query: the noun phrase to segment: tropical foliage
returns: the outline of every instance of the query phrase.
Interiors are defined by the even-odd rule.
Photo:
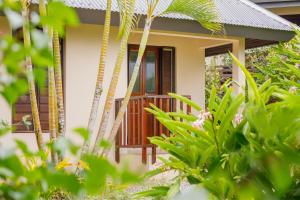
[[[284,89],[288,89],[295,90],[300,87],[300,78],[299,67],[300,59],[299,55],[300,47],[300,34],[299,30],[295,29],[296,34],[295,38],[288,43],[281,44],[271,49],[267,60],[269,64],[267,68],[262,65],[258,65],[257,68],[259,69],[262,79],[271,79],[274,84]]]
[[[79,21],[75,11],[67,6],[61,1],[38,1],[39,12],[32,8],[31,1],[27,0],[16,1],[4,0],[0,2],[0,9],[8,20],[13,31],[22,30],[23,40],[16,40],[12,34],[1,38],[1,69],[0,92],[9,105],[13,105],[21,95],[29,93],[32,113],[32,119],[38,150],[34,151],[21,141],[15,141],[15,147],[8,147],[1,145],[0,166],[0,199],[35,199],[64,198],[68,195],[74,198],[84,198],[88,195],[99,195],[108,189],[107,185],[123,188],[126,184],[140,181],[139,176],[130,172],[125,168],[118,169],[103,156],[99,156],[99,152],[107,152],[111,145],[103,140],[119,77],[121,68],[125,56],[129,36],[138,21],[138,17],[134,14],[135,0],[118,1],[120,12],[120,28],[119,35],[120,47],[115,64],[113,76],[109,88],[96,141],[92,148],[93,152],[88,151],[90,146],[90,136],[93,132],[99,107],[99,102],[103,89],[103,81],[106,57],[110,32],[111,8],[112,1],[107,1],[107,8],[104,27],[95,94],[87,129],[83,128],[73,130],[81,135],[84,142],[83,149],[65,138],[65,120],[59,39],[64,36],[66,26],[76,26]],[[154,15],[154,10],[159,0],[148,1],[148,14],[139,55],[141,58],[146,46],[151,24],[155,17],[165,14],[174,13],[181,13],[194,18],[206,28],[212,31],[220,30],[220,26],[212,1],[208,0],[186,1],[182,0],[174,0],[165,12]],[[43,138],[44,134],[41,128],[37,103],[36,90],[37,85],[42,91],[47,77],[48,79],[49,123],[50,141]],[[4,136],[14,129],[13,125],[1,121],[0,136]],[[138,71],[140,61],[138,58],[135,71]],[[130,97],[132,89],[128,89],[127,96]],[[115,134],[111,134],[109,139],[113,141]],[[131,79],[132,86],[137,77]],[[25,119],[22,123],[30,123]],[[124,103],[124,108],[128,104]]]
[[[162,187],[155,187],[151,190],[139,193],[138,196],[149,196],[161,198],[174,196],[179,190],[180,182],[186,181],[190,184],[199,184],[205,188],[217,199],[299,199],[299,172],[300,162],[299,146],[300,108],[299,104],[300,96],[295,92],[282,89],[270,79],[260,85],[256,84],[254,79],[243,65],[233,57],[234,60],[244,72],[249,86],[247,100],[244,94],[234,95],[231,88],[224,88],[224,96],[220,99],[216,94],[216,88],[212,89],[207,108],[203,110],[193,102],[173,94],[171,95],[192,106],[199,115],[167,113],[152,105],[152,109],[146,109],[155,115],[157,119],[171,131],[171,137],[158,137],[150,138],[151,142],[169,153],[169,158],[160,158],[164,165],[160,168],[148,174],[155,175],[174,169],[178,174],[172,184]],[[289,55],[279,63],[284,66],[289,59],[295,62],[289,65],[288,69],[292,68],[294,73],[300,73],[296,68],[299,62],[295,58],[297,50],[289,50]],[[271,97],[277,97],[277,102],[270,101]]]
[[[59,107],[56,97],[56,88],[54,83],[61,78],[61,73],[58,68],[60,68],[59,47],[57,43],[58,36],[63,36],[65,25],[75,25],[78,21],[74,11],[60,2],[53,1],[48,3],[47,6],[40,1],[39,14],[32,11],[29,19],[29,2],[25,1],[0,1],[0,8],[7,18],[13,30],[23,29],[24,37],[24,42],[17,40],[11,35],[6,35],[2,37],[0,42],[1,54],[0,60],[1,64],[0,94],[8,105],[14,104],[20,96],[25,94],[30,90],[35,91],[36,83],[39,88],[43,89],[48,69],[49,91],[49,104],[51,99],[52,102],[48,112],[55,115],[49,118],[54,121],[52,128],[57,130],[48,142],[40,137],[42,134],[39,127],[35,134],[39,134],[37,141],[40,148],[35,152],[20,140],[16,140],[14,146],[4,144],[4,137],[15,128],[13,125],[3,121],[1,122],[0,127],[0,199],[50,199],[54,196],[59,196],[64,199],[67,194],[73,198],[82,198],[88,195],[100,195],[104,190],[107,184],[122,185],[122,187],[130,182],[136,182],[140,180],[137,175],[130,172],[125,168],[118,169],[105,158],[86,153],[84,153],[79,161],[78,155],[81,148],[65,138],[59,128],[57,119],[60,118],[56,111]],[[73,130],[82,137],[85,142],[88,138],[88,130],[81,128]],[[99,148],[107,148],[107,144],[103,141]],[[59,163],[55,160],[53,155],[58,155],[60,158]],[[39,119],[33,119],[35,126],[39,123]],[[76,168],[81,169],[79,175],[74,172]],[[34,104],[34,94],[31,103]],[[52,47],[52,37],[53,42],[54,50]],[[39,29],[43,26],[43,30]]]

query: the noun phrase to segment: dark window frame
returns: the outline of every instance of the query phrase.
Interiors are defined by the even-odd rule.
[[[149,51],[153,50],[153,49],[158,51],[158,62],[157,79],[158,83],[156,84],[158,88],[158,95],[162,95],[163,93],[162,88],[163,90],[163,84],[162,79],[163,81],[164,76],[162,72],[163,60],[163,52],[164,50],[168,50],[172,53],[171,56],[171,82],[171,86],[170,92],[176,92],[176,51],[175,47],[165,46],[159,46],[147,45],[145,52],[146,53],[147,49]],[[129,44],[127,50],[127,84],[129,84],[130,80],[130,76],[129,65],[130,59],[129,59],[131,50],[132,51],[138,51],[139,49],[139,45],[135,44]],[[140,83],[142,88],[142,83]],[[140,72],[141,74],[144,72]],[[136,94],[134,95],[138,95],[140,94]],[[145,54],[144,55],[145,58]]]

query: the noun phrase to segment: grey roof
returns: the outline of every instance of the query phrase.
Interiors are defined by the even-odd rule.
[[[291,31],[292,29],[289,22],[265,9],[248,0],[214,0],[219,14],[220,22],[224,24],[242,26],[260,28],[276,30]],[[106,6],[106,0],[64,0],[69,6],[77,8],[81,8],[99,10],[105,10]],[[136,7],[135,9],[137,14],[145,14],[147,9],[146,0],[136,0]],[[160,13],[168,7],[173,0],[160,0],[155,12]],[[191,19],[188,17],[176,14],[172,14],[164,16],[165,17],[175,19]],[[116,12],[118,11],[117,1],[113,0],[112,10]]]

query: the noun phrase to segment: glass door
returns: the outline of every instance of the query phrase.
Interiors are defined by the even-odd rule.
[[[139,95],[155,95],[159,93],[159,75],[158,71],[159,57],[159,49],[155,47],[147,47],[143,57],[142,60],[140,69],[138,77],[134,87],[132,95],[136,96]],[[129,82],[132,75],[134,66],[137,58],[138,52],[138,46],[133,46],[135,47],[130,48],[128,58],[128,82]]]

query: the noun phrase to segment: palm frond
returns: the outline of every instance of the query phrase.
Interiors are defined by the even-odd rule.
[[[119,9],[120,17],[120,21],[119,32],[118,37],[121,38],[124,34],[124,33],[128,31],[130,32],[135,26],[138,22],[138,18],[136,14],[134,13],[135,9],[135,0],[117,0]]]
[[[171,4],[169,6],[162,14],[168,14],[172,13],[181,14],[190,17],[195,20],[199,22],[203,27],[214,32],[216,31],[220,31],[222,30],[222,26],[220,22],[218,14],[217,9],[213,0],[173,0]]]

